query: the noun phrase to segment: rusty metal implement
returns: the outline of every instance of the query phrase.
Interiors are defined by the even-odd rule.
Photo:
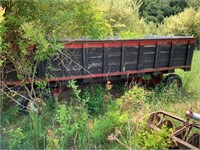
[[[190,120],[191,118],[196,120],[198,121],[200,120],[199,115],[200,117],[200,114],[196,113],[194,113],[190,110],[191,111],[187,111],[186,114],[187,119],[184,119],[169,113],[162,111],[153,112],[150,116],[148,121],[148,125],[151,129],[159,131],[161,131],[162,126],[164,125],[168,127],[173,129],[173,132],[171,136],[173,142],[172,143],[170,148],[175,149],[185,149],[200,150],[200,124]]]

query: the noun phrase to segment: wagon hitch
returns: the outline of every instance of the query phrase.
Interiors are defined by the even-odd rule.
[[[172,128],[173,130],[172,135],[170,136],[172,140],[172,143],[170,148],[175,149],[187,149],[200,150],[200,124],[190,121],[190,119],[194,119],[198,121],[200,121],[200,114],[192,112],[191,109],[185,113],[187,118],[185,119],[179,117],[171,114],[164,111],[160,111],[154,112],[150,115],[148,122],[148,126],[152,129],[154,130],[161,131],[162,126],[164,125],[168,128]]]

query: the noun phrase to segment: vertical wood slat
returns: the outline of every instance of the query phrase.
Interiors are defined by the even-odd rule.
[[[125,71],[125,66],[124,65],[125,57],[124,59],[125,55],[124,57],[125,53],[125,49],[124,44],[122,41],[121,48],[121,60],[120,64],[121,62],[120,67],[121,67],[120,70],[121,72]],[[121,75],[120,78],[122,79],[127,78],[127,75]]]
[[[168,66],[170,67],[173,66],[173,60],[174,46],[172,40],[171,41],[170,53]]]
[[[156,42],[156,46],[155,55],[154,64],[154,68],[158,68],[159,66],[159,62],[158,61],[160,50],[159,52],[160,46],[159,44],[158,46],[158,42]]]
[[[103,46],[103,61],[102,65],[103,63],[102,68],[102,73],[107,73],[108,71],[108,44],[104,43]],[[106,81],[108,80],[108,77],[103,77],[103,80]]]
[[[192,45],[188,42],[190,41],[188,41],[186,52],[185,61],[185,65],[190,65],[189,59],[190,61],[189,57],[190,59],[191,46]]]
[[[143,68],[143,57],[142,59],[143,55],[143,50],[144,46],[142,46],[139,42],[138,53],[138,61],[137,68],[138,70],[142,70]]]
[[[121,71],[120,69],[121,72],[125,71],[124,68],[124,55],[125,51],[124,47],[124,43],[122,41],[121,50],[121,63],[120,61],[121,65]]]
[[[83,42],[82,46],[83,56],[83,75],[87,75],[88,74],[88,70],[87,72],[88,68],[88,48],[84,48],[89,44],[84,44]]]
[[[62,76],[66,76],[67,75],[65,67],[62,65],[61,66],[62,72]],[[65,60],[65,56],[60,54],[60,56],[59,56],[61,60]]]
[[[101,73],[107,73],[108,71],[108,45],[104,43],[103,48],[103,67],[102,71],[104,71]]]

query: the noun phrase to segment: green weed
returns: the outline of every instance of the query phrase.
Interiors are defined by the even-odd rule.
[[[105,91],[106,91],[101,85],[97,84],[93,85],[90,85],[92,86],[86,88],[83,93],[82,96],[83,99],[86,99],[86,103],[88,110],[89,114],[92,116],[103,114],[105,111],[105,106],[104,99]]]
[[[120,111],[127,111],[131,112],[137,110],[138,107],[139,109],[141,105],[142,106],[146,98],[145,96],[145,92],[144,88],[140,87],[138,87],[137,85],[135,86],[129,90],[125,91],[125,93],[121,98],[117,99],[118,106],[119,104],[120,106]]]
[[[105,115],[99,118],[100,119],[95,119],[94,122],[94,126],[91,132],[91,135],[94,142],[105,142],[105,141],[109,134],[113,132],[116,127],[119,127],[125,123],[127,119],[127,114],[125,113],[121,113],[118,105],[114,102],[111,104],[109,104],[108,109],[108,111],[104,114]]]
[[[137,142],[138,142],[136,137],[135,136],[137,125],[132,120],[128,119],[125,123],[124,125],[119,128],[115,128],[115,129],[114,133],[111,133],[107,138],[107,139],[109,142],[109,143],[113,148],[114,149],[118,148],[121,149],[126,149],[130,150],[133,149],[137,149],[139,148]]]
[[[70,106],[60,105],[57,111],[56,110],[55,122],[55,126],[53,126],[52,131],[58,138],[57,139],[59,145],[58,146],[59,149],[78,148],[85,148],[89,145],[85,143],[89,142],[88,141],[88,128],[87,124],[88,116],[87,111],[84,107],[78,106]]]
[[[142,130],[138,133],[139,143],[141,147],[141,149],[153,150],[168,149],[171,143],[170,134],[171,136],[172,131],[173,130],[169,129],[165,126],[163,126],[160,132],[155,130],[151,130],[150,132],[144,129]]]
[[[19,127],[15,129],[5,130],[7,129],[3,128],[3,135],[6,136],[6,140],[4,142],[8,144],[9,149],[18,149],[22,148],[23,141],[26,137],[23,132],[21,128]]]

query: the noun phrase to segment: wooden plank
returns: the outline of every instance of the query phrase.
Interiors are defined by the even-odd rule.
[[[154,64],[154,68],[158,68],[159,66],[158,60],[159,56],[160,48],[160,44],[159,46],[157,42],[156,47],[155,55]]]
[[[170,52],[169,63],[168,67],[169,65],[169,67],[173,66],[173,59],[174,47],[173,42],[171,42]]]
[[[88,50],[87,45],[89,45],[84,43],[82,46],[83,56],[83,75],[87,75],[88,73]]]
[[[103,61],[102,72],[103,74],[108,72],[108,44],[104,43],[103,46]],[[105,81],[109,80],[108,77],[103,77],[102,79]]]
[[[190,46],[187,52],[187,59],[185,63],[187,63],[184,65],[191,65],[192,61],[193,54],[195,46],[195,44],[191,43],[190,42]],[[190,71],[190,68],[186,69],[188,68],[184,69],[184,71]]]
[[[191,45],[192,44],[188,43],[186,51],[185,61],[185,65],[189,65],[190,64],[189,59],[191,49]]]
[[[125,65],[124,64],[125,60],[124,55],[125,57],[125,50],[126,50],[124,46],[124,44],[122,41],[121,54],[121,70],[120,68],[121,72],[125,71]],[[128,76],[124,75],[119,76],[122,78],[120,79],[124,79]]]
[[[142,70],[143,68],[143,48],[145,47],[140,45],[138,48],[138,64],[137,68],[138,70]]]
[[[121,53],[121,72],[125,71],[124,70],[124,55],[125,51],[124,44],[122,42]]]
[[[41,61],[38,66],[37,71],[37,77],[40,78],[45,78],[46,71],[47,65],[46,67],[47,63],[47,60],[43,60],[45,61]]]
[[[108,69],[108,45],[106,44],[104,44],[103,53],[103,73],[107,73]]]

